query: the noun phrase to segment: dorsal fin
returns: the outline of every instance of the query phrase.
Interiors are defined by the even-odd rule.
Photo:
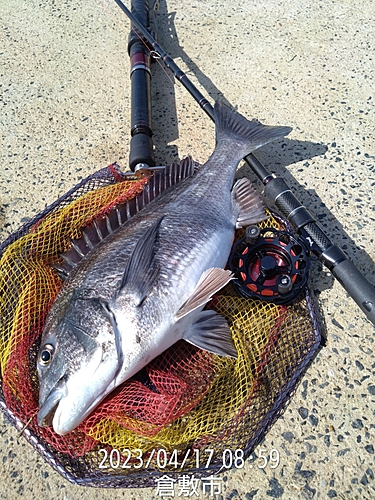
[[[58,263],[52,265],[60,277],[65,280],[69,274],[90,251],[98,245],[105,238],[146,206],[154,199],[170,187],[180,182],[186,178],[193,176],[199,165],[189,156],[180,162],[176,162],[162,170],[157,170],[154,174],[149,176],[146,184],[142,192],[126,202],[117,205],[104,217],[93,220],[92,224],[82,229],[82,237],[71,241],[71,248],[66,252],[59,254],[62,260]]]

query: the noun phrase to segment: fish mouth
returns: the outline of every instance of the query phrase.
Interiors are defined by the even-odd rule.
[[[107,395],[107,388],[98,394],[87,404],[81,402],[79,397],[74,398],[74,394],[71,396],[67,382],[63,379],[53,388],[45,400],[40,406],[37,418],[38,425],[41,427],[52,427],[56,434],[63,436],[74,430],[96,407]],[[79,412],[75,406],[75,403],[78,403]]]
[[[37,422],[40,427],[51,427],[54,415],[59,404],[61,400],[66,394],[66,384],[64,380],[60,380],[60,381],[51,391],[48,396],[40,407],[37,417]]]

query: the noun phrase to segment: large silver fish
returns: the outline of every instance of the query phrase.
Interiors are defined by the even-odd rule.
[[[131,377],[157,356],[181,338],[203,349],[222,355],[237,356],[226,320],[213,311],[203,311],[204,304],[232,278],[230,272],[224,269],[231,249],[235,228],[265,219],[264,207],[248,179],[240,179],[233,185],[235,171],[241,159],[257,148],[290,132],[290,127],[270,127],[248,120],[222,103],[215,103],[216,147],[208,161],[199,169],[180,182],[166,190],[113,231],[108,220],[108,234],[96,245],[88,234],[84,233],[85,241],[90,250],[70,273],[49,312],[42,337],[37,366],[40,388],[39,426],[53,424],[54,432],[64,435],[81,423],[112,390]]]

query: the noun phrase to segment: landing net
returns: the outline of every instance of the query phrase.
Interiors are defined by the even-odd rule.
[[[153,361],[139,374],[119,387],[76,429],[65,436],[59,436],[51,429],[37,426],[38,386],[36,359],[46,315],[63,282],[51,266],[58,258],[58,254],[69,249],[70,241],[81,236],[80,229],[106,214],[116,205],[130,199],[142,191],[147,179],[128,181],[115,164],[90,176],[7,239],[0,248],[0,407],[11,422],[37,450],[59,473],[72,482],[90,486],[111,487],[132,487],[155,486],[155,479],[165,474],[171,476],[192,473],[196,476],[205,476],[221,469],[228,450],[247,458],[282,411],[298,381],[320,344],[320,332],[314,307],[308,291],[292,305],[280,306],[239,297],[230,285],[215,296],[208,306],[224,316],[229,323],[238,355],[236,360],[207,353],[183,341],[177,343]],[[274,213],[263,225],[279,228],[285,224]],[[213,450],[209,463],[197,459],[205,450]]]

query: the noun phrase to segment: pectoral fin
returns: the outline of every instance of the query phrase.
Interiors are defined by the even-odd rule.
[[[190,297],[187,300],[180,308],[176,315],[176,321],[177,321],[199,307],[203,307],[208,302],[212,299],[212,295],[214,294],[227,284],[233,277],[231,271],[218,268],[210,268],[203,273]]]
[[[159,228],[163,218],[160,218],[150,227],[146,231],[139,239],[134,248],[131,255],[128,260],[123,275],[122,280],[117,293],[117,298],[124,293],[129,293],[136,298],[138,305],[145,299],[157,276],[158,270],[154,260],[155,250],[155,246],[158,234]]]
[[[230,330],[225,318],[221,316],[214,311],[211,310],[201,311],[198,321],[191,326],[183,336],[183,339],[199,348],[219,355],[237,358],[238,354],[236,349],[233,343]]]
[[[249,179],[245,178],[240,178],[235,184],[232,190],[232,201],[239,206],[239,214],[237,220],[236,227],[239,228],[247,226],[261,221],[267,218],[265,211],[265,205],[261,197],[254,189]]]

